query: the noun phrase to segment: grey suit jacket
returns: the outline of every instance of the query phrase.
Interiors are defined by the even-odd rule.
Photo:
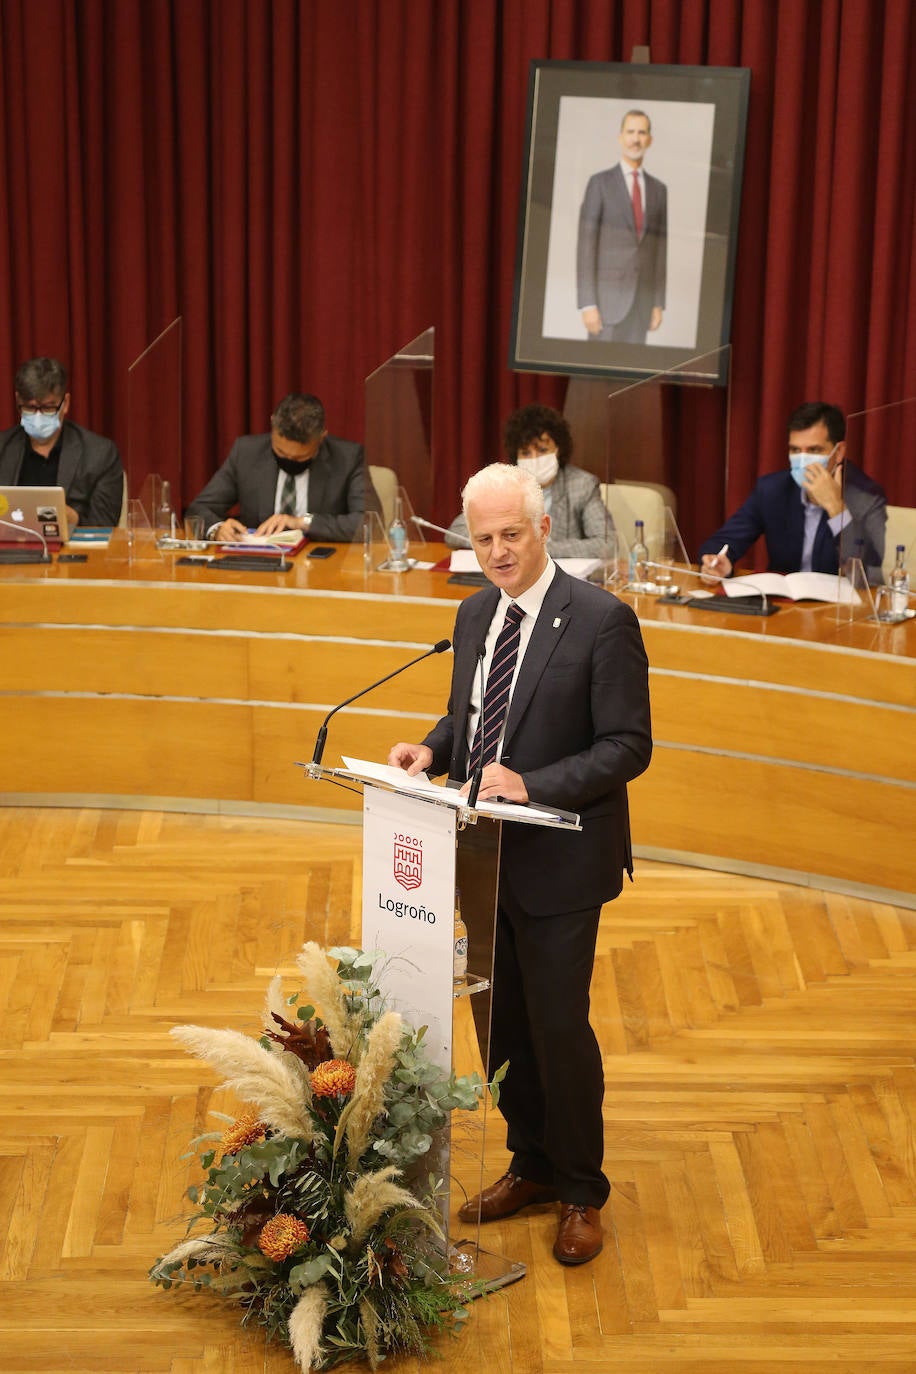
[[[575,557],[604,557],[608,534],[614,530],[613,518],[601,499],[598,478],[581,468],[569,465],[561,469],[549,490],[551,527],[547,550],[554,558]],[[450,548],[467,548],[470,541],[465,516],[461,511],[452,523],[444,541]]]
[[[78,513],[80,525],[101,526],[116,526],[120,518],[123,496],[123,467],[118,449],[112,441],[65,419],[57,482],[65,491],[67,503]],[[20,425],[0,433],[0,485],[18,485],[20,472],[25,455],[24,432]]]
[[[610,900],[620,892],[623,870],[632,871],[626,784],[646,769],[652,754],[647,665],[637,619],[631,608],[603,589],[569,577],[558,567],[532,632],[513,691],[503,742],[502,764],[523,776],[530,799],[580,813],[583,827],[581,834],[509,824],[503,827],[501,877],[532,916],[579,910]],[[434,752],[430,771],[465,780],[467,762],[467,718],[478,650],[495,612],[500,592],[491,586],[461,604],[454,631],[454,662],[448,711],[424,741]]]
[[[577,295],[579,308],[597,304],[604,325],[616,324],[627,315],[639,290],[649,308],[656,306],[664,308],[666,299],[667,233],[667,192],[665,184],[645,171],[644,233],[640,240],[636,237],[631,198],[621,165],[595,174],[589,180],[580,212],[577,253]]]
[[[314,516],[309,533],[312,540],[352,541],[361,531],[363,513],[367,510],[382,511],[379,499],[371,482],[361,445],[327,435],[309,469],[308,504]],[[224,520],[238,504],[240,522],[254,529],[276,511],[278,468],[271,449],[270,433],[238,437],[226,460],[187,509],[187,514],[203,516],[206,528]]]

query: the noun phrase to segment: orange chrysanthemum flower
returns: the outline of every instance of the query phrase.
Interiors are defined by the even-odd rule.
[[[243,1114],[225,1130],[221,1138],[223,1153],[229,1155],[233,1154],[245,1146],[265,1139],[267,1127],[265,1123],[260,1120],[255,1112],[251,1111]]]
[[[289,1214],[277,1214],[262,1227],[257,1240],[258,1248],[270,1259],[276,1262],[283,1262],[309,1240],[308,1226],[301,1219]]]
[[[316,1097],[346,1096],[353,1092],[356,1080],[356,1071],[347,1060],[334,1059],[318,1065],[311,1075],[312,1094]]]

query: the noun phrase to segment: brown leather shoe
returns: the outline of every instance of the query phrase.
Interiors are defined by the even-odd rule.
[[[478,1218],[478,1207],[481,1222],[488,1222],[510,1217],[525,1207],[539,1203],[553,1202],[557,1200],[556,1190],[550,1185],[538,1184],[508,1172],[477,1196],[462,1205],[457,1214],[462,1222],[475,1223]]]
[[[560,1263],[571,1265],[587,1263],[601,1251],[603,1243],[599,1208],[572,1204],[562,1204],[560,1221],[556,1241],[553,1248],[553,1254]]]

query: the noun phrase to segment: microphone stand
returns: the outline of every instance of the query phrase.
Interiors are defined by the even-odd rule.
[[[312,759],[307,768],[309,775],[313,778],[320,777],[320,767],[328,731],[327,727],[330,720],[338,711],[420,662],[431,656],[448,650],[451,646],[450,640],[442,639],[421,655],[396,669],[379,680],[362,689],[335,707],[328,713],[318,731]]]
[[[454,539],[463,539],[466,547],[469,549],[473,547],[470,539],[444,527],[435,524],[420,516],[410,516],[411,522],[423,528],[433,530],[442,534],[450,535]]]
[[[11,529],[18,532],[23,531],[29,534],[35,535],[41,542],[43,551],[40,561],[43,563],[52,563],[52,558],[48,548],[47,540],[41,530],[30,527],[5,520],[0,519],[0,525]]]

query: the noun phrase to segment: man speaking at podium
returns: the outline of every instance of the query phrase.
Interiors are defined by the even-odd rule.
[[[600,1210],[610,1192],[603,1161],[602,1057],[589,1020],[589,991],[601,905],[620,894],[624,869],[632,875],[626,784],[646,769],[651,755],[647,661],[634,611],[601,588],[569,577],[546,554],[550,526],[540,486],[531,474],[508,464],[493,464],[474,474],[463,491],[463,506],[477,560],[492,585],[461,604],[455,625],[453,671],[448,711],[421,744],[398,743],[388,756],[391,765],[467,780],[482,766],[479,798],[551,805],[581,814],[582,833],[506,824],[502,833],[489,1066],[510,1062],[499,1103],[508,1123],[509,1172],[460,1210],[461,1220],[500,1220],[533,1203],[561,1202],[555,1257],[566,1265],[587,1262],[602,1249]],[[481,675],[485,680],[481,740]]]

